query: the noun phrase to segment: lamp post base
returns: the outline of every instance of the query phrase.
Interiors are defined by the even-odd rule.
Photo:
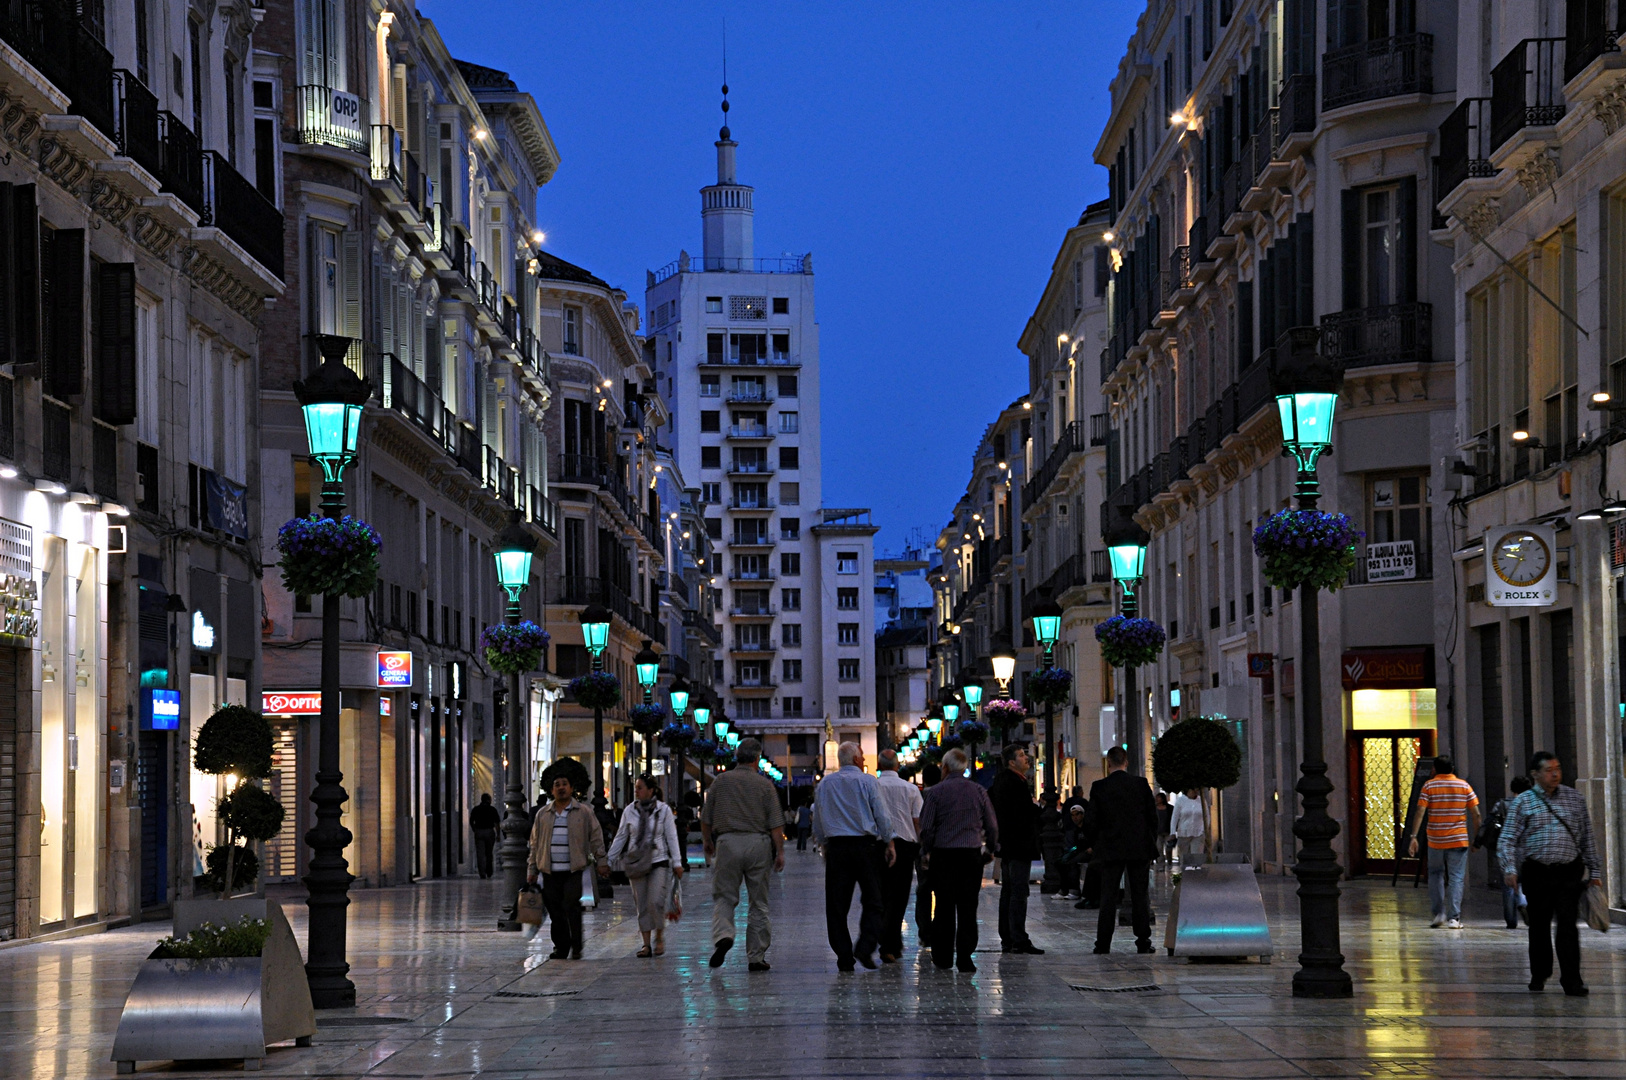
[[[523,925],[516,917],[519,893],[526,883],[529,858],[528,840],[529,822],[526,816],[522,772],[523,738],[519,735],[524,725],[519,692],[519,675],[509,675],[505,695],[503,719],[508,755],[507,765],[506,812],[502,828],[502,848],[504,887],[503,905],[498,922],[498,931],[519,931]]]

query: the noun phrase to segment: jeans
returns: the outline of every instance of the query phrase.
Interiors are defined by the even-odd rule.
[[[1553,971],[1554,949],[1552,923],[1556,922],[1556,951],[1561,983],[1565,988],[1582,985],[1579,967],[1580,957],[1578,928],[1579,904],[1585,877],[1584,863],[1579,858],[1570,863],[1553,865],[1527,860],[1520,867],[1520,882],[1526,894],[1529,938],[1528,947],[1532,981],[1541,982],[1550,977]]]
[[[490,879],[493,875],[493,852],[497,837],[497,831],[493,829],[476,829],[473,833],[476,851],[478,876],[483,879]]]
[[[581,950],[583,942],[582,887],[582,872],[545,873],[541,875],[543,899],[551,926],[551,935],[556,953],[576,952]]]
[[[1466,866],[1469,848],[1440,848],[1429,846],[1428,851],[1428,884],[1433,920],[1460,921]]]
[[[1095,948],[1096,952],[1108,952],[1117,924],[1117,914],[1126,878],[1131,904],[1131,921],[1138,948],[1150,949],[1150,925],[1149,880],[1151,860],[1129,861],[1110,861],[1100,863],[1102,893],[1099,912]]]
[[[881,878],[884,867],[884,845],[872,836],[828,837],[825,844],[826,872],[825,876],[827,936],[840,967],[852,967],[855,956],[871,957],[881,940],[884,930],[884,907]],[[860,933],[855,946],[850,933],[848,917],[855,885],[860,893]]]
[[[768,833],[733,832],[716,836],[713,881],[712,943],[735,938],[734,917],[742,881],[746,888],[749,901],[747,927],[747,958],[750,963],[764,961],[771,942],[771,931],[768,890],[774,860],[772,839]]]
[[[1030,943],[1025,927],[1032,866],[1031,860],[1007,860],[1001,860],[1001,888],[998,913],[998,930],[1002,946],[1015,947]]]
[[[880,938],[880,952],[897,957],[903,954],[903,925],[907,912],[916,859],[919,851],[918,843],[895,839],[896,859],[893,866],[882,869],[883,915],[883,928]]]
[[[806,850],[811,831],[811,825],[799,825],[797,829],[797,851]]]
[[[930,885],[932,893],[933,913],[929,930],[933,963],[940,968],[950,967],[956,960],[970,961],[978,941],[977,908],[983,868],[981,848],[937,848],[930,853]]]

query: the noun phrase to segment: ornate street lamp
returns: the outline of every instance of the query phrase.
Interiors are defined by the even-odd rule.
[[[318,1008],[354,1007],[356,995],[346,958],[348,887],[352,880],[343,854],[353,837],[340,821],[346,799],[340,761],[340,666],[341,596],[330,593],[323,597],[321,672],[321,707],[316,784],[311,795],[316,820],[305,839],[312,852],[305,881],[308,892],[307,975],[313,1003]],[[323,473],[320,508],[328,518],[339,519],[345,511],[344,470],[355,461],[362,414],[373,388],[342,362],[352,339],[323,334],[317,341],[324,361],[309,378],[294,383],[294,393],[302,409],[311,455]]]
[[[519,673],[508,674],[505,698],[504,727],[507,744],[507,780],[502,848],[505,888],[503,909],[499,921],[499,930],[520,930],[517,909],[518,894],[525,885],[529,826],[523,791],[526,717]],[[536,540],[522,524],[520,510],[512,510],[509,524],[495,537],[493,554],[499,583],[507,596],[505,623],[516,626],[521,620],[520,598],[528,584]]]
[[[1035,639],[1042,648],[1044,667],[1052,666],[1054,649],[1059,633],[1063,611],[1049,596],[1048,590],[1044,590],[1041,599],[1033,608],[1030,618]],[[1054,705],[1047,700],[1045,707],[1043,732],[1044,736],[1045,790],[1056,791],[1058,783],[1054,733]]]
[[[939,709],[935,706],[932,711],[927,716],[925,722],[927,728],[934,741],[938,740],[944,721]]]
[[[1303,760],[1298,784],[1301,812],[1292,829],[1301,842],[1293,872],[1300,881],[1301,939],[1300,967],[1292,979],[1295,997],[1345,997],[1353,994],[1352,978],[1343,967],[1339,922],[1340,870],[1332,842],[1339,832],[1338,822],[1326,811],[1333,788],[1325,759],[1317,586],[1306,582],[1300,588],[1300,683],[1298,701],[1301,711]],[[1341,370],[1314,352],[1306,331],[1276,371],[1276,395],[1285,449],[1298,461],[1295,492],[1299,512],[1314,511],[1319,498],[1316,470],[1318,458],[1331,447]]]
[[[991,655],[991,662],[995,678],[999,685],[999,697],[1010,698],[1009,686],[1014,676],[1017,659],[1015,651],[1009,638],[1001,637],[995,640]]]
[[[595,603],[587,605],[580,613],[584,644],[591,654],[592,670],[596,672],[602,671],[602,656],[607,646],[612,613],[600,604]],[[604,744],[603,714],[601,705],[594,705],[594,758],[593,777],[594,789],[593,804],[596,811],[601,811],[607,804],[603,771]]]
[[[675,723],[687,725],[686,716],[691,698],[691,686],[683,676],[679,675],[671,683],[668,690],[669,702]],[[686,779],[686,748],[680,745],[675,748],[676,775],[669,786],[674,811],[682,806],[683,785]]]
[[[637,679],[643,690],[645,706],[653,704],[653,690],[659,675],[660,657],[653,650],[653,642],[645,639],[642,648],[634,657],[634,666]],[[646,752],[645,771],[653,772],[654,736],[650,735],[644,739]]]
[[[970,718],[974,720],[979,718],[979,712],[984,693],[981,683],[967,676],[960,685],[960,692],[971,714]]]
[[[953,687],[946,686],[940,691],[939,698],[940,708],[944,723],[949,729],[952,734],[955,729],[960,709],[956,692]]]
[[[1138,610],[1137,589],[1143,576],[1147,550],[1146,535],[1136,526],[1128,526],[1113,537],[1108,549],[1112,573],[1122,592],[1120,614],[1127,618],[1136,618]],[[1143,709],[1137,698],[1135,667],[1127,664],[1124,668],[1124,735],[1129,748],[1131,773],[1139,773],[1143,765],[1143,736],[1142,731]]]

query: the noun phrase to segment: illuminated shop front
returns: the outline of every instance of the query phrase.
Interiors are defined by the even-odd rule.
[[[1347,735],[1350,784],[1349,805],[1351,874],[1413,872],[1416,864],[1401,851],[1407,808],[1420,763],[1437,753],[1437,704],[1431,648],[1359,650],[1344,653],[1341,659]]]

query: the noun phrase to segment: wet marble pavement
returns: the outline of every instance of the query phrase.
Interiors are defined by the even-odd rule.
[[[1046,956],[1001,956],[993,929],[997,891],[983,890],[983,945],[976,975],[937,972],[912,944],[903,964],[839,975],[824,940],[820,865],[815,854],[790,851],[790,866],[774,886],[775,932],[771,973],[747,974],[740,949],[719,972],[708,969],[709,878],[702,869],[687,879],[688,913],[669,935],[666,957],[637,960],[638,937],[624,892],[586,916],[588,941],[582,962],[547,961],[547,929],[533,942],[493,930],[498,884],[467,879],[353,893],[350,927],[356,1009],[321,1013],[313,1047],[274,1049],[264,1074],[327,1078],[532,1078],[626,1075],[713,1077],[1626,1077],[1626,927],[1604,936],[1582,928],[1588,999],[1527,992],[1523,932],[1504,929],[1494,894],[1475,889],[1464,931],[1431,930],[1425,891],[1374,880],[1346,886],[1343,945],[1358,991],[1351,1001],[1305,1001],[1292,998],[1297,908],[1291,879],[1262,878],[1276,946],[1274,963],[1192,963],[1166,956],[1090,955],[1094,913],[1033,893],[1029,929]],[[93,936],[0,951],[0,1079],[114,1076],[109,1051],[124,997],[138,964],[168,925],[149,923]],[[238,1062],[193,1064],[144,1063],[137,1074],[207,1078],[242,1074]],[[290,893],[285,905],[303,945],[304,904]]]

